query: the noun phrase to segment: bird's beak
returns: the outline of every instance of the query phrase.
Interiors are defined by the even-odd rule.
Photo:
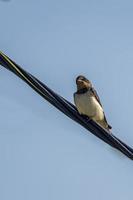
[[[86,88],[86,84],[84,80],[79,80],[81,79],[77,80],[77,82],[76,82],[78,90],[84,88]]]

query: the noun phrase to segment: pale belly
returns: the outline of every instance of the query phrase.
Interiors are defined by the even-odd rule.
[[[76,94],[74,95],[75,103],[79,113],[82,114],[86,115],[94,120],[99,121],[103,120],[104,119],[104,115],[103,110],[101,106],[97,101],[95,98],[96,97],[91,96],[87,93],[83,93],[85,94]]]

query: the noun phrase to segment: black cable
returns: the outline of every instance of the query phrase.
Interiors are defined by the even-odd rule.
[[[24,74],[24,69],[23,72]],[[9,66],[8,67],[9,69]],[[6,66],[6,68],[7,68],[7,67]],[[10,68],[10,70],[11,70],[11,69]],[[22,70],[22,69],[21,68],[21,70]],[[14,70],[13,69],[13,71],[14,71]],[[20,74],[19,75],[20,77]],[[22,77],[21,76],[21,78],[22,78]],[[70,117],[70,116],[69,115],[69,117]],[[80,124],[81,124],[81,123],[80,122]],[[90,129],[89,128],[89,130],[90,130]],[[91,131],[92,131],[92,130],[91,129]],[[113,146],[114,146],[114,145],[113,144]]]
[[[25,71],[25,73],[29,74],[30,76],[38,82],[46,89],[51,93],[53,94],[55,98],[57,98],[58,101],[65,106],[64,102],[64,100],[66,104],[67,103],[70,107],[75,108],[73,109],[77,111],[76,107],[72,104],[66,100],[62,97],[58,95],[49,88],[43,83],[39,80],[29,73],[24,70],[18,65],[13,61],[10,59],[13,63],[14,64],[20,69],[24,71],[23,72]],[[119,142],[117,143],[120,143],[126,147],[129,151],[133,152],[132,148],[127,145],[121,141],[116,137],[112,134],[112,138],[113,138]],[[68,109],[69,109],[68,105],[67,108]],[[70,115],[69,117],[71,117],[73,119]],[[115,146],[113,145],[112,145],[113,147]]]
[[[44,84],[32,75],[24,70],[18,65],[13,61],[1,52],[0,55],[0,64],[17,75],[18,76],[28,84],[37,92],[44,98],[61,111],[69,117],[83,126],[88,130],[101,139],[113,147],[119,150],[127,156],[132,159],[133,159],[133,149],[121,141],[111,133],[110,135],[104,128],[103,128],[93,121],[92,120],[90,121],[89,122],[78,113],[77,110],[74,105],[69,102],[62,97],[58,95]]]

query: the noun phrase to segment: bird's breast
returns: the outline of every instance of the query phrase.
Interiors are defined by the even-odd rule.
[[[105,117],[104,116],[103,110],[101,106],[94,96],[92,95],[88,92],[87,92],[83,94],[77,94],[77,92],[74,96],[75,103],[78,110],[80,114],[83,114],[88,116],[89,117],[93,118],[95,120],[101,120]]]

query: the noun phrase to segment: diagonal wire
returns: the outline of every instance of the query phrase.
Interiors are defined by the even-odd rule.
[[[21,73],[22,72],[20,72],[19,77]],[[22,75],[21,79],[23,77]],[[18,68],[17,71],[18,73]],[[24,69],[23,72],[24,74]],[[7,58],[7,57],[6,56],[6,58]],[[7,60],[6,59],[6,61],[7,61]],[[6,64],[7,64],[7,63],[6,62]],[[10,64],[11,64],[11,63],[10,62]],[[6,66],[6,68],[7,68],[7,67]],[[22,69],[22,68],[21,67],[21,69]],[[44,84],[43,83],[43,85],[44,85]],[[35,88],[34,87],[34,89],[35,89]]]
[[[23,80],[29,85],[44,98],[57,108],[66,115],[75,121],[83,126],[88,130],[108,144],[117,149],[130,158],[133,159],[133,149],[119,139],[111,133],[110,133],[92,120],[89,121],[87,120],[78,113],[77,110],[73,104],[66,100],[64,98],[57,94],[53,91],[47,86],[35,77],[29,73],[24,70],[18,65],[4,54],[1,51],[0,53],[0,64],[18,76]]]

